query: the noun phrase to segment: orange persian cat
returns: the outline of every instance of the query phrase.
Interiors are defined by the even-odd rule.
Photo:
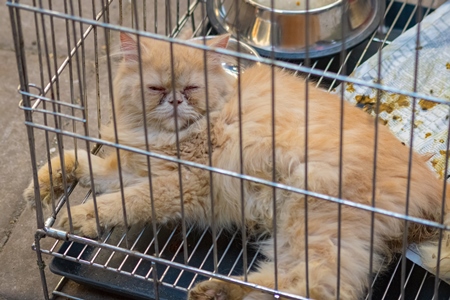
[[[244,180],[244,206],[245,220],[242,224],[240,179],[215,173],[211,182],[208,170],[181,165],[185,217],[188,222],[207,227],[213,218],[217,227],[245,226],[254,234],[274,233],[272,218],[276,217],[278,290],[317,299],[361,299],[371,281],[369,252],[373,251],[373,270],[378,270],[384,258],[390,256],[402,243],[404,220],[375,213],[373,243],[371,248],[371,213],[357,208],[341,205],[340,268],[338,273],[338,204],[308,196],[308,243],[305,245],[305,196],[291,191],[278,189],[275,194],[277,211],[273,211],[273,187]],[[179,152],[181,159],[207,165],[211,154],[213,167],[240,173],[239,102],[236,78],[223,71],[220,54],[208,52],[205,67],[203,50],[173,44],[173,78],[169,43],[141,37],[140,43],[145,107],[143,112],[137,41],[129,35],[120,33],[123,56],[114,83],[114,96],[119,144],[146,150],[144,126],[147,126],[149,147],[152,152],[177,157],[176,130],[179,136]],[[275,125],[275,156],[272,155],[272,69],[268,65],[256,64],[241,75],[240,86],[243,174],[271,181],[274,156],[276,182],[336,197],[339,196],[340,102],[338,97],[310,85],[309,89],[308,158],[305,157],[305,84],[302,79],[280,69],[274,69]],[[155,210],[151,210],[147,160],[146,156],[127,151],[120,151],[126,210],[128,225],[151,221],[152,213],[159,223],[181,219],[179,164],[151,157],[151,170]],[[344,102],[342,170],[342,198],[371,206],[374,151],[374,118]],[[379,126],[375,207],[404,215],[406,202],[409,149],[401,144],[385,127]],[[117,156],[115,151],[105,157],[91,156],[97,200],[100,225],[105,228],[124,225]],[[409,200],[409,215],[439,222],[444,185],[425,164],[425,159],[414,153]],[[248,287],[214,279],[200,283],[189,292],[189,299],[272,299],[272,296]],[[52,159],[54,194],[62,194],[62,174],[66,174],[68,182],[79,181],[81,185],[90,186],[91,181],[86,151],[79,150],[77,165],[74,151],[64,152],[66,172],[61,172],[59,157]],[[425,242],[421,248],[424,259],[430,267],[434,267],[438,232],[411,222],[408,227],[408,242]],[[98,236],[93,203],[92,199],[83,204],[71,207],[74,233],[91,237]],[[274,246],[273,235],[263,243],[263,254],[269,259],[260,263],[258,270],[248,275],[248,282],[274,289]],[[40,197],[45,204],[50,202],[49,170],[45,165],[39,172]],[[225,48],[228,42],[229,36],[219,36],[208,42],[211,47]],[[60,227],[69,231],[69,218],[63,210],[56,218]],[[113,128],[110,124],[102,129],[103,139],[115,141]],[[208,144],[206,86],[210,116],[211,149]],[[308,246],[309,291],[306,284],[305,253]],[[23,194],[27,200],[34,201],[33,184]],[[442,256],[450,255],[444,241]],[[215,215],[211,216],[211,197],[214,204]],[[174,114],[176,104],[178,119],[176,128]],[[441,265],[441,272],[448,271],[450,266]],[[304,174],[306,160],[308,174]],[[309,184],[305,188],[305,175]],[[336,288],[340,276],[339,292]],[[210,194],[212,183],[214,194]]]

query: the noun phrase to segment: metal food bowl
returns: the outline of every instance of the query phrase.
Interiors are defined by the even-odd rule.
[[[299,7],[294,7],[290,10],[273,8],[261,4],[262,0],[207,0],[207,13],[213,27],[220,33],[228,32],[235,36],[239,35],[241,40],[257,49],[261,55],[271,57],[273,52],[274,58],[289,59],[304,59],[308,48],[310,58],[322,57],[332,55],[341,51],[343,44],[346,49],[353,47],[368,37],[378,26],[382,20],[384,9],[384,0],[347,0],[347,13],[342,24],[343,17],[345,10],[342,0],[328,1],[326,6],[317,7],[317,0],[309,0],[309,10],[304,9],[307,0],[296,1]]]
[[[239,72],[239,68],[240,66],[241,72],[245,72],[245,68],[246,69],[258,62],[246,59],[241,59],[238,63],[238,59],[234,56],[222,55],[222,65],[225,70],[228,73],[236,77]],[[228,50],[236,51],[240,53],[252,55],[256,57],[260,57],[257,51],[253,48],[246,44],[241,41],[238,42],[236,39],[230,37],[227,47]],[[208,36],[204,37],[198,37],[191,39],[197,43],[202,43],[205,38],[207,42],[208,41],[216,37],[214,36]]]

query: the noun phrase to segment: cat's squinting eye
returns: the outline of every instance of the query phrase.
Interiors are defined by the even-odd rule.
[[[199,88],[198,86],[186,86],[184,89],[185,92],[187,92],[195,90]]]
[[[148,86],[148,89],[153,92],[157,92],[161,93],[166,91],[167,90],[163,87],[159,86]]]

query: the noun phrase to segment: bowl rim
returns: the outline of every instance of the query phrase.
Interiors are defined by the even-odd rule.
[[[292,51],[287,51],[282,49],[278,49],[270,47],[262,47],[255,44],[244,36],[241,36],[240,40],[252,47],[263,57],[273,57],[277,59],[297,60],[301,60],[307,57],[311,59],[335,55],[338,53],[342,52],[342,41],[338,40],[334,44],[324,45],[319,48],[312,44],[307,52],[306,49],[300,49]],[[378,0],[372,0],[374,4],[374,10],[372,20],[366,23],[363,27],[358,30],[358,34],[345,38],[345,51],[354,47],[362,42],[370,36],[376,29],[379,25],[383,17],[385,9],[385,2]],[[208,0],[206,3],[206,9],[209,20],[212,26],[219,34],[228,33],[235,37],[237,33],[235,28],[229,26],[218,14],[220,10],[217,6],[219,0]],[[250,0],[241,0],[245,3]]]
[[[335,6],[339,6],[342,5],[343,0],[336,0],[332,3],[324,6],[312,9],[306,10],[287,10],[272,8],[259,3],[254,0],[242,0],[245,2],[257,8],[271,13],[284,14],[295,15],[299,15],[317,13],[323,12],[335,7]],[[313,0],[305,0],[308,1],[315,1]]]

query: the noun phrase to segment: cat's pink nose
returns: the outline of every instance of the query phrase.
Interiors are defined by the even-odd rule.
[[[182,103],[184,101],[181,99],[176,99],[178,105]],[[170,103],[173,105],[174,103],[173,99],[170,99],[169,102]]]

